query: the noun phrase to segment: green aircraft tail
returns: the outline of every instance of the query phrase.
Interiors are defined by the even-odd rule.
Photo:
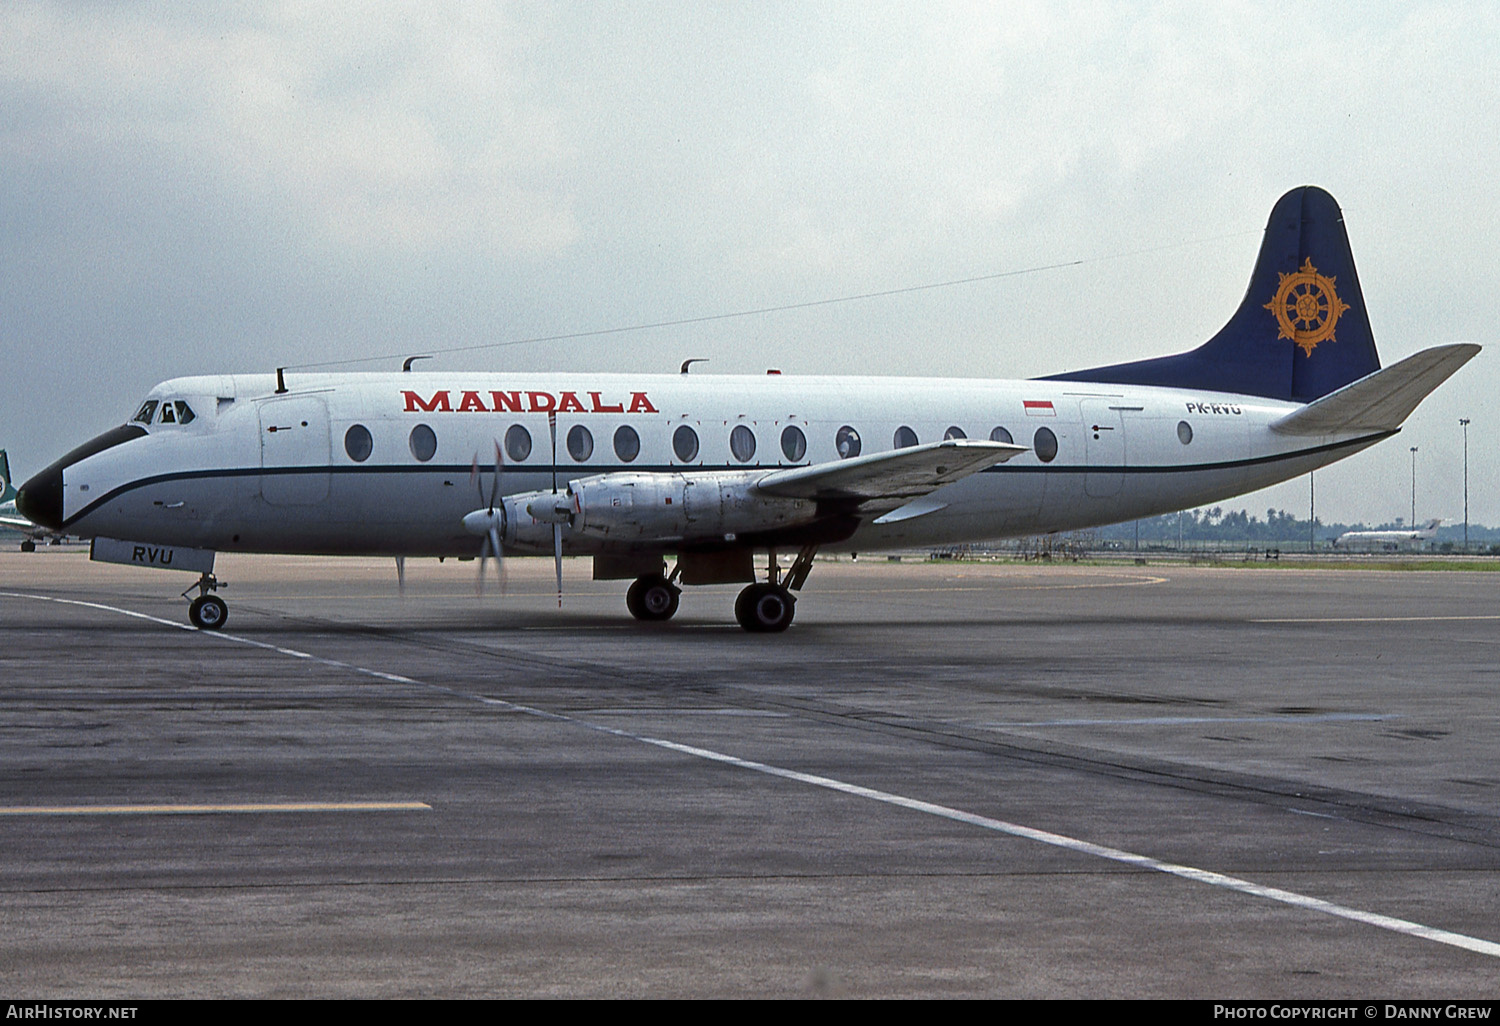
[[[0,450],[0,503],[8,502],[14,499],[17,490],[12,483],[6,450]]]

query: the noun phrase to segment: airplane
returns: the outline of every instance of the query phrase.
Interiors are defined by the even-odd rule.
[[[1339,535],[1333,542],[1334,548],[1355,549],[1383,549],[1387,551],[1395,551],[1401,548],[1416,548],[1421,542],[1431,542],[1444,518],[1432,518],[1419,528],[1384,530],[1350,531]]]
[[[1211,503],[1293,478],[1354,454],[1398,432],[1417,404],[1481,349],[1467,342],[1436,346],[1381,368],[1340,209],[1328,192],[1306,185],[1286,193],[1273,208],[1244,300],[1223,328],[1199,348],[1175,355],[1021,380],[830,376],[643,374],[483,372],[401,372],[232,374],[176,378],[153,387],[131,419],[66,454],[22,485],[17,506],[35,523],[92,539],[93,559],[200,573],[188,617],[200,629],[221,629],[228,614],[212,566],[216,552],[394,556],[399,577],[406,557],[478,557],[481,581],[488,558],[553,555],[561,600],[561,556],[591,555],[594,579],[629,581],[626,609],[642,622],[672,618],[683,586],[744,583],[735,605],[736,621],[750,633],[787,630],[817,552],[934,546],[1080,529]]]
[[[8,463],[8,453],[4,450],[0,450],[0,527],[25,535],[19,546],[22,552],[35,552],[37,539],[50,538],[55,540],[59,536],[54,532],[41,527],[19,514],[16,504],[17,489],[12,484],[13,480]]]

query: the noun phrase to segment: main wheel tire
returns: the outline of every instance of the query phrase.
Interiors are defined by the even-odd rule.
[[[227,605],[224,601],[213,595],[205,595],[192,600],[189,609],[189,619],[194,626],[204,630],[221,630],[227,621],[228,614]]]
[[[756,633],[775,633],[785,631],[794,619],[795,599],[787,589],[780,586],[761,583],[743,589],[736,601],[735,611],[737,620],[745,631]]]
[[[656,622],[668,620],[677,612],[680,601],[680,590],[660,575],[650,575],[636,579],[628,590],[626,598],[627,608],[635,618],[643,621]]]
[[[29,539],[21,541],[20,545],[20,551],[25,552],[35,552],[36,548],[36,544],[34,540]]]

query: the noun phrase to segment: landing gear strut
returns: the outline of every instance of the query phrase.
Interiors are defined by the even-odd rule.
[[[736,600],[735,609],[736,619],[742,628],[751,633],[777,633],[787,630],[794,617],[796,600],[791,591],[799,590],[810,572],[817,545],[806,545],[799,552],[797,557],[783,579],[781,567],[777,563],[775,549],[770,550],[766,582],[753,584],[743,589]]]
[[[182,593],[184,598],[196,587],[200,594],[191,601],[188,614],[190,622],[196,627],[203,630],[221,630],[227,621],[228,613],[227,604],[217,596],[211,593],[221,586],[212,573],[204,573],[197,582]]]
[[[627,608],[636,619],[644,621],[664,621],[670,619],[678,610],[681,590],[668,579],[658,574],[638,577],[628,590],[626,599]]]

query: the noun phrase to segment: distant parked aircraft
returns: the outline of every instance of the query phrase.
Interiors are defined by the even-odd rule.
[[[1335,548],[1355,550],[1367,550],[1396,551],[1402,549],[1414,549],[1424,542],[1431,542],[1443,518],[1433,518],[1420,528],[1386,530],[1352,531],[1340,535],[1333,543]]]

